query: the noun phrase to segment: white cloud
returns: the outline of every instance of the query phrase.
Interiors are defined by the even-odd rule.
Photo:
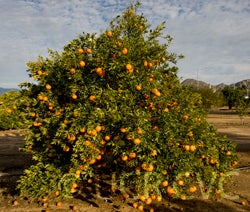
[[[195,0],[191,1],[181,0],[142,0],[142,6],[139,12],[144,14],[150,23],[154,26],[166,20],[166,32],[171,35],[174,39],[171,49],[175,52],[184,54],[187,58],[179,62],[179,76],[185,78],[195,78],[198,70],[201,79],[213,84],[216,84],[221,82],[230,83],[244,79],[250,78],[250,41],[249,37],[250,33],[249,23],[250,17],[250,2],[243,0]],[[26,80],[27,78],[25,63],[30,60],[35,60],[38,55],[47,55],[47,48],[51,48],[60,51],[65,44],[82,32],[100,32],[108,27],[109,21],[121,13],[129,5],[129,1],[125,0],[20,0],[5,1],[0,0],[0,19],[3,20],[0,24],[1,31],[0,32],[0,87],[17,87],[17,84]]]

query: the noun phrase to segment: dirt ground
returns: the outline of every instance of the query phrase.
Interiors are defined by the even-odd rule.
[[[132,206],[130,200],[123,201],[118,195],[114,196],[110,196],[109,186],[103,185],[101,191],[97,192],[96,188],[88,188],[88,192],[70,200],[63,202],[61,207],[56,207],[56,199],[43,203],[36,201],[31,202],[29,199],[18,197],[15,187],[15,183],[24,169],[31,164],[31,157],[19,151],[19,147],[23,147],[24,141],[19,131],[0,131],[0,211],[19,212],[26,211],[33,212],[38,211],[51,212],[55,211],[62,212],[70,211],[93,212],[131,212],[136,211]],[[236,171],[231,175],[227,184],[223,187],[225,196],[224,197],[208,199],[202,195],[197,198],[183,201],[177,200],[164,200],[163,202],[151,205],[155,208],[154,212],[173,212],[182,211],[189,212],[193,211],[200,212],[245,212],[250,211],[250,116],[244,118],[244,125],[242,125],[242,120],[232,111],[219,109],[211,111],[208,116],[207,120],[217,128],[219,133],[226,136],[237,144],[237,151],[240,161]],[[149,207],[147,209],[143,211],[149,211]]]

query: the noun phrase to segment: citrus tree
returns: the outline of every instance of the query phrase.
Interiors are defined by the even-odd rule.
[[[24,120],[24,118],[22,114],[18,109],[19,105],[22,100],[21,95],[19,91],[10,91],[0,95],[0,130],[17,129],[21,128],[25,128],[24,124],[23,126]]]
[[[28,100],[22,108],[27,115],[27,121],[29,125],[29,134],[26,139],[26,145],[24,149],[32,154],[36,164],[27,169],[18,184],[22,196],[39,197],[58,195],[63,198],[70,197],[81,190],[88,183],[98,182],[103,177],[109,176],[112,181],[111,191],[119,190],[125,197],[135,198],[134,207],[142,208],[144,204],[150,204],[153,200],[161,201],[162,197],[169,197],[185,199],[192,194],[202,190],[197,186],[202,184],[204,191],[220,193],[225,174],[231,171],[237,163],[235,145],[217,134],[216,130],[206,121],[200,96],[182,88],[178,79],[176,63],[179,56],[168,51],[172,38],[168,35],[163,35],[164,23],[152,29],[143,15],[137,15],[139,3],[132,5],[110,23],[110,27],[100,35],[84,33],[66,45],[61,53],[50,51],[50,56],[46,58],[39,57],[37,62],[28,62],[28,74],[35,79],[37,83],[22,83],[22,94]]]

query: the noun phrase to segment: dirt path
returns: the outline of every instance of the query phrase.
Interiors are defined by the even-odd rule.
[[[43,206],[41,202],[31,202],[27,199],[22,199],[17,196],[14,189],[16,181],[23,170],[31,164],[30,156],[19,151],[19,148],[23,146],[24,142],[23,138],[18,131],[0,131],[0,211],[33,211],[73,211],[73,206],[78,206],[78,211],[95,212],[113,212],[117,211],[126,212],[136,211],[131,206],[130,201],[126,202],[122,200],[117,196],[112,197],[107,195],[107,193],[100,196],[90,189],[89,194],[79,196],[76,198],[64,202],[62,207],[58,208],[53,200]],[[240,211],[245,212],[250,211],[250,169],[245,167],[250,167],[250,117],[245,118],[243,126],[238,116],[227,111],[222,111],[216,110],[208,116],[207,120],[217,128],[219,133],[226,136],[237,144],[237,150],[240,160],[239,167],[243,167],[230,176],[230,180],[224,187],[225,197],[218,199],[206,199],[204,196],[199,198],[183,201],[176,200],[170,202],[166,200],[159,204],[155,204],[155,211],[173,212],[182,211],[232,212],[236,212]],[[13,206],[13,201],[17,199],[19,203],[17,206]],[[106,192],[110,193],[107,189]]]

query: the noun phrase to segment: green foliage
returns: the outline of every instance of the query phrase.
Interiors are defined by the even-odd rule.
[[[194,87],[190,87],[191,91],[197,93],[201,96],[202,104],[205,110],[209,110],[209,109],[218,107],[223,106],[223,96],[221,92],[222,91],[216,91],[211,88],[206,87],[200,88]]]
[[[114,180],[118,189],[122,192],[129,189],[136,199],[143,195],[171,196],[177,198],[189,195],[189,188],[203,181],[206,189],[210,186],[213,192],[221,182],[221,175],[231,171],[237,160],[234,144],[219,136],[214,128],[207,123],[205,117],[200,96],[181,86],[177,76],[178,69],[175,65],[179,57],[167,50],[173,38],[161,35],[165,24],[161,24],[152,30],[143,15],[137,15],[138,5],[133,5],[112,21],[109,29],[99,35],[84,33],[65,46],[62,53],[50,51],[50,58],[39,57],[37,62],[28,62],[30,77],[36,78],[37,83],[22,83],[23,98],[28,99],[23,108],[28,122],[29,134],[26,140],[26,151],[32,153],[34,159],[38,163],[26,171],[19,184],[21,195],[36,196],[45,196],[59,190],[62,198],[68,197],[76,192],[84,182],[97,176],[104,177],[107,173]],[[162,186],[162,181],[168,181],[169,188]],[[159,37],[165,37],[166,43],[159,42]],[[183,187],[178,185],[179,178],[184,181]],[[73,187],[74,183],[78,185],[77,189]],[[169,192],[173,187],[174,193]]]
[[[19,110],[17,110],[21,101],[21,96],[20,92],[16,91],[8,91],[10,92],[3,93],[0,97],[0,130],[16,129],[25,128],[23,115],[21,114]]]

